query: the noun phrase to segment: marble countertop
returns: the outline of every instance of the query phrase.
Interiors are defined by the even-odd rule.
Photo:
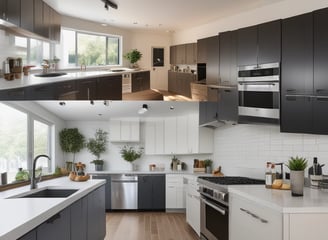
[[[138,72],[149,71],[144,69],[136,70],[130,69],[132,70],[127,70],[120,72],[113,72],[104,70],[92,71],[81,71],[67,72],[67,75],[60,76],[56,77],[36,77],[35,74],[29,74],[29,76],[22,76],[21,79],[17,79],[9,81],[5,80],[4,78],[0,78],[0,90],[12,89],[26,87],[36,85],[40,85],[45,84],[62,82],[72,80],[84,79],[92,77],[97,77],[114,76],[121,75],[125,73],[134,73]]]
[[[104,170],[106,171],[89,171],[88,174],[93,175],[97,175],[116,174],[134,174],[138,175],[139,174],[171,174],[184,175],[203,176],[209,176],[212,174],[200,173],[196,173],[189,171],[183,171],[185,170],[179,171],[166,170],[164,171],[149,171],[145,170],[135,171],[117,170],[108,171]]]
[[[305,187],[304,190],[304,196],[300,197],[291,197],[291,190],[283,190],[267,189],[262,185],[248,185],[240,186],[234,185],[236,186],[229,186],[228,189],[230,196],[236,194],[240,196],[255,202],[266,206],[281,212],[289,214],[296,213],[328,213],[328,192],[322,191],[322,190]]]
[[[73,182],[67,177],[63,177],[52,180],[42,182],[38,184],[38,189],[32,191],[37,191],[46,187],[66,189],[77,189],[79,190],[66,198],[11,198],[17,195],[30,191],[30,186],[27,186],[5,191],[0,193],[0,211],[1,215],[0,224],[0,240],[10,240],[19,238],[33,229],[54,215],[59,212],[105,183],[105,180],[89,180],[85,182]]]

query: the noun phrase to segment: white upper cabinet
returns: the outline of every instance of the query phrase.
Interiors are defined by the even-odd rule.
[[[110,122],[110,132],[109,134],[111,143],[112,142],[139,142],[140,140],[140,123],[139,119],[135,118],[126,118],[122,119],[111,119]]]
[[[150,155],[157,154],[165,154],[169,155],[176,154],[188,154],[211,153],[213,152],[213,135],[214,133],[212,129],[204,128],[199,128],[198,123],[198,114],[188,114],[190,115],[175,117],[159,118],[147,119],[145,126],[145,153]]]

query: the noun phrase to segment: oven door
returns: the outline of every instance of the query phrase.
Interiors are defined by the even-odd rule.
[[[267,118],[279,119],[279,99],[280,95],[279,90],[279,82],[239,82],[238,86],[239,102],[239,115],[244,116],[262,117]]]
[[[229,213],[227,207],[219,203],[213,201],[202,196],[201,199],[201,239],[212,240],[228,240],[228,221],[229,223],[228,217]]]

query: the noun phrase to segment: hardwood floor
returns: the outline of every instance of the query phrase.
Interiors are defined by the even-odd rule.
[[[185,222],[185,214],[181,213],[150,212],[111,212],[106,214],[106,226],[107,234],[105,240],[196,240],[200,238],[197,235],[189,225]]]

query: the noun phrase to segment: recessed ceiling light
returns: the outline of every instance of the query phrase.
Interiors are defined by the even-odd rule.
[[[59,102],[60,107],[61,106],[65,106],[66,104],[66,102]]]
[[[148,110],[148,105],[147,104],[143,104],[142,106],[143,107],[138,110],[138,114],[145,114]]]
[[[170,110],[174,110],[175,109],[174,106],[170,106]]]
[[[108,25],[105,23],[101,23],[101,26],[106,27]]]

